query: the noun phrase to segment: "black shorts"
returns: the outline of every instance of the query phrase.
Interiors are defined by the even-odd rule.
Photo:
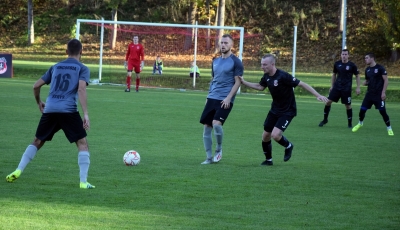
[[[283,132],[286,130],[289,125],[291,121],[294,117],[293,116],[283,115],[279,116],[271,112],[269,112],[264,122],[264,131],[271,133],[274,127],[280,128],[279,129]]]
[[[375,105],[375,108],[380,110],[384,110],[385,108],[385,102],[386,101],[382,100],[381,95],[371,95],[367,93],[364,98],[362,103],[361,108],[367,109],[371,109],[372,105]]]
[[[334,88],[332,88],[331,92],[329,94],[328,99],[335,102],[338,102],[341,97],[341,103],[346,105],[350,105],[351,103],[351,89],[350,91],[346,91],[338,90]]]
[[[200,123],[205,124],[212,126],[212,122],[213,120],[217,120],[224,124],[224,123],[228,117],[233,107],[233,103],[230,103],[230,107],[227,109],[221,108],[221,104],[222,100],[209,99],[208,98],[200,119]]]
[[[74,113],[43,113],[36,131],[36,137],[42,141],[51,141],[55,133],[62,129],[65,135],[69,141],[71,143],[75,142],[87,136],[87,134],[83,126],[83,122],[78,111]]]

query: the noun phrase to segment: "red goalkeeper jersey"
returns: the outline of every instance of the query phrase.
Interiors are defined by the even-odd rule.
[[[126,55],[126,59],[124,60],[129,61],[127,60],[137,62],[144,61],[144,49],[142,45],[140,44],[134,44],[132,41],[128,46]]]

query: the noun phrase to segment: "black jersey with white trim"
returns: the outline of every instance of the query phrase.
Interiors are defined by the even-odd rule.
[[[359,71],[357,67],[354,63],[349,61],[350,62],[343,63],[341,60],[334,63],[333,72],[333,73],[337,74],[335,82],[333,88],[334,86],[337,90],[350,91],[351,91],[352,87],[352,76],[354,75],[358,75]]]
[[[387,73],[385,69],[382,65],[376,64],[375,66],[371,67],[367,67],[365,71],[365,78],[368,82],[368,86],[367,93],[370,94],[381,95],[383,88],[384,81],[382,77],[383,75],[387,75]]]
[[[273,100],[272,102],[270,111],[277,115],[282,115],[297,116],[296,100],[295,102],[294,88],[298,85],[300,81],[288,73],[279,69],[277,69],[276,73],[272,76],[267,75],[269,74],[264,74],[259,83],[262,86],[268,88]]]

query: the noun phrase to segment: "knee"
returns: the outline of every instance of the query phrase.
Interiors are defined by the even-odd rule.
[[[88,151],[88,145],[86,139],[87,138],[83,138],[79,140],[76,143],[77,146],[79,151]]]

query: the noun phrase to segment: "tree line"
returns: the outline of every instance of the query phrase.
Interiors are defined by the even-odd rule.
[[[261,33],[265,35],[263,48],[266,52],[277,47],[281,47],[289,44],[292,37],[292,29],[294,25],[298,26],[301,41],[312,43],[318,40],[318,44],[331,43],[338,47],[341,39],[340,16],[341,0],[293,0],[289,1],[265,0],[153,0],[139,1],[115,0],[2,0],[0,11],[0,32],[5,35],[1,45],[30,45],[36,42],[36,37],[49,37],[62,34],[67,35],[72,35],[77,18],[131,21],[191,24],[215,25],[243,26],[247,33]],[[400,0],[356,0],[347,2],[348,43],[354,47],[355,52],[363,52],[373,46],[378,47],[379,55],[391,54],[391,59],[395,62],[400,46]],[[8,44],[5,40],[14,41]],[[48,35],[50,30],[54,35]]]

